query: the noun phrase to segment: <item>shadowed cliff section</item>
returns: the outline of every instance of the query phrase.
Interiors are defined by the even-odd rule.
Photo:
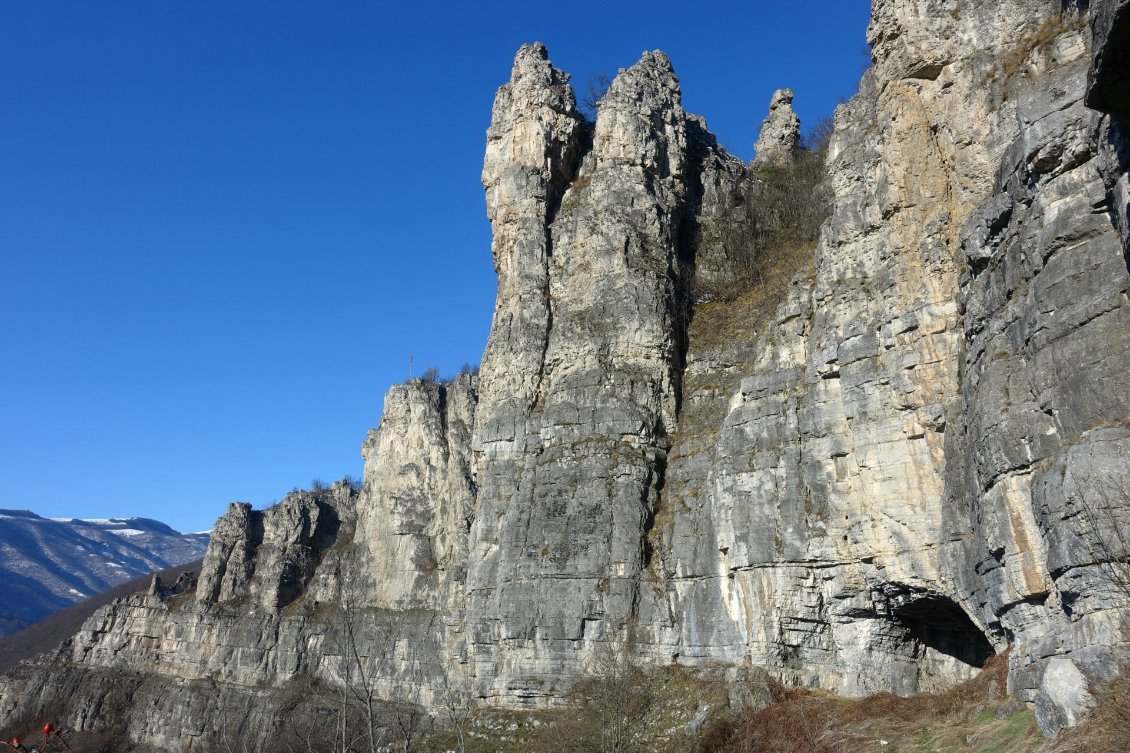
[[[1130,4],[1122,0],[1097,0],[1091,18],[1092,45],[1094,61],[1089,73],[1086,103],[1090,108],[1124,118],[1130,117],[1130,40]]]

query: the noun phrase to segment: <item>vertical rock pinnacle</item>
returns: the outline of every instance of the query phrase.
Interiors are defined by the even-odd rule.
[[[550,253],[548,226],[561,196],[575,172],[586,133],[586,123],[577,108],[568,75],[552,67],[544,44],[524,45],[516,55],[510,81],[499,89],[493,109],[482,176],[493,234],[492,252],[498,277],[497,303],[490,337],[482,365],[480,389],[489,408],[478,418],[482,443],[489,445],[513,441],[517,431],[515,420],[526,413],[534,398],[549,325],[547,258]]]
[[[800,138],[800,120],[791,106],[794,95],[792,89],[777,89],[772,96],[768,115],[762,125],[755,147],[757,164],[779,164],[790,159],[799,146]]]

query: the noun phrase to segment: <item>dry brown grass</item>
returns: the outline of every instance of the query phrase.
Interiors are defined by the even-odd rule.
[[[695,309],[690,331],[691,348],[706,349],[722,343],[732,342],[736,339],[753,342],[788,294],[790,282],[799,275],[812,276],[816,242],[782,244],[763,259],[758,268],[756,282],[747,282],[748,286],[735,289],[720,299],[699,304]]]
[[[786,690],[778,686],[772,691],[776,702],[741,719],[723,720],[704,732],[697,747],[697,753],[757,753],[772,751],[776,753],[834,753],[851,741],[851,736],[835,728],[835,699],[827,695],[797,689]]]
[[[823,143],[818,151],[798,150],[791,161],[780,165],[759,165],[750,169],[742,183],[736,188],[728,211],[708,219],[697,229],[695,243],[698,248],[720,246],[724,262],[718,277],[708,282],[696,278],[693,287],[694,296],[718,300],[733,300],[751,289],[766,286],[779,277],[782,269],[794,271],[785,275],[785,282],[797,269],[796,253],[802,249],[809,260],[819,238],[820,228],[832,211],[831,192],[826,182],[825,152]]]
[[[569,693],[565,707],[539,714],[537,734],[525,738],[523,751],[537,753],[692,753],[696,736],[687,726],[703,711],[714,717],[729,704],[722,669],[707,666],[691,670],[677,665],[658,669],[645,669],[613,651],[598,657],[587,673],[576,682]]]
[[[1038,27],[1023,36],[1001,61],[998,75],[1006,82],[1024,71],[1026,64],[1035,59],[1046,55],[1054,43],[1061,35],[1082,29],[1086,22],[1086,15],[1073,11],[1061,10],[1048,18]]]
[[[774,684],[771,694],[772,703],[764,709],[720,720],[706,729],[700,738],[696,753],[846,753],[879,749],[887,753],[934,753],[938,751],[969,751],[973,753],[1037,753],[1044,743],[1029,707],[1006,696],[1007,656],[991,658],[979,676],[939,693],[923,693],[904,698],[885,692],[857,700],[849,700],[818,692],[782,688]]]
[[[1007,655],[991,658],[978,676],[938,693],[925,693],[903,698],[885,692],[854,701],[818,691],[786,688],[765,676],[752,681],[751,694],[770,705],[758,710],[726,711],[727,696],[720,672],[711,677],[676,668],[626,676],[627,686],[616,680],[599,689],[600,707],[619,708],[644,696],[648,710],[632,746],[635,750],[662,753],[898,753],[1102,753],[1126,750],[1130,735],[1130,666],[1097,694],[1098,704],[1084,725],[1063,733],[1057,740],[1046,740],[1039,731],[1031,708],[1006,694]],[[513,716],[522,732],[504,733],[502,738],[485,735],[467,748],[475,753],[546,753],[563,750],[585,753],[612,750],[609,737],[602,738],[590,688],[584,690],[584,703],[553,711]],[[702,704],[712,709],[711,721],[692,734],[686,724]]]
[[[838,720],[847,725],[880,718],[894,722],[901,721],[916,723],[922,719],[954,720],[967,715],[980,703],[1002,700],[1007,686],[1008,651],[988,659],[979,675],[939,693],[919,693],[904,698],[891,693],[878,693],[848,704],[838,714]]]

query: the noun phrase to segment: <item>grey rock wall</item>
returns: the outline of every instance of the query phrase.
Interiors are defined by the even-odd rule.
[[[55,702],[79,725],[98,725],[76,702],[26,691],[30,683],[81,684],[83,704],[126,683],[169,684],[182,706],[145,722],[125,711],[131,737],[165,749],[204,749],[217,730],[196,690],[220,682],[232,704],[252,703],[267,719],[293,683],[351,681],[340,627],[357,619],[369,637],[364,660],[382,698],[433,706],[453,687],[493,706],[552,705],[597,653],[612,645],[649,662],[763,667],[784,681],[848,694],[933,689],[971,675],[987,655],[1011,647],[1010,688],[1034,706],[1047,733],[1076,721],[1126,645],[1129,489],[1127,149],[1125,121],[1083,102],[1110,84],[1111,45],[1121,38],[1121,3],[1097,3],[1089,20],[1039,0],[876,1],[868,34],[874,61],[856,97],[838,109],[827,161],[834,208],[810,259],[781,254],[766,261],[797,264],[792,283],[711,301],[695,292],[733,275],[724,227],[757,210],[738,200],[750,171],[718,146],[701,118],[683,112],[678,81],[667,57],[654,51],[615,78],[592,124],[578,112],[570,86],[539,43],[523,47],[495,101],[483,173],[500,291],[481,373],[446,385],[416,380],[389,391],[380,425],[364,443],[365,486],[295,494],[267,512],[236,505],[218,523],[194,597],[159,590],[99,612],[50,664],[26,667],[0,685],[0,713],[19,718]]]
[[[961,401],[947,453],[951,510],[967,519],[972,533],[951,565],[971,609],[997,643],[1012,645],[1010,690],[1037,705],[1041,726],[1049,733],[1080,718],[1088,701],[1088,685],[1111,674],[1125,648],[1125,619],[1130,591],[1119,587],[1118,560],[1127,560],[1124,488],[1130,480],[1125,425],[1130,409],[1129,358],[1124,338],[1130,320],[1125,235],[1118,230],[1118,194],[1105,153],[1119,148],[1108,118],[1083,105],[1091,63],[1084,24],[1069,17],[1059,20],[1065,31],[1052,43],[1016,56],[1041,75],[1013,82],[1008,109],[1019,128],[996,164],[993,189],[967,221],[960,241],[969,267],[961,290],[966,344]],[[1067,695],[1053,691],[1067,676],[1078,689]]]
[[[365,488],[359,503],[354,541],[361,558],[352,568],[363,574],[355,585],[358,597],[373,606],[384,608],[442,607],[456,611],[463,606],[469,530],[474,513],[474,486],[471,467],[471,434],[477,397],[477,378],[465,373],[449,384],[417,380],[393,388],[386,396],[380,425],[361,447],[365,463]]]
[[[233,503],[217,522],[213,539],[205,556],[198,582],[196,597],[201,607],[253,600],[267,613],[278,612],[305,592],[325,552],[336,542],[343,518],[352,514],[353,491],[342,482],[330,489],[291,493],[281,502],[263,511],[254,511],[249,503]]]
[[[495,250],[515,260],[509,276],[544,276],[543,303],[549,307],[535,340],[543,344],[536,372],[524,374],[510,357],[511,346],[492,337],[484,357],[482,407],[487,418],[476,425],[475,460],[479,506],[472,531],[467,630],[480,694],[528,698],[561,693],[562,683],[592,643],[622,632],[633,615],[639,577],[647,558],[645,534],[663,481],[668,430],[678,418],[680,230],[687,198],[687,133],[678,84],[667,57],[657,51],[616,77],[603,99],[590,141],[575,177],[542,228],[548,253],[502,247],[496,234]],[[515,169],[495,162],[495,153],[516,154],[525,130],[505,126],[522,120],[502,107],[510,102],[526,110],[511,91],[524,81],[516,77],[497,99],[484,178],[490,198],[496,172]],[[524,404],[503,403],[520,411],[504,420],[514,435],[500,444],[494,420],[500,409],[486,387],[497,379],[496,369],[534,389]]]
[[[887,687],[907,692],[957,680],[991,649],[990,638],[974,621],[942,558],[965,534],[944,515],[945,432],[960,386],[959,365],[963,344],[958,297],[963,268],[955,224],[992,185],[985,167],[1008,138],[984,101],[985,119],[952,119],[954,103],[981,98],[983,61],[1002,55],[1025,21],[1019,9],[993,11],[1012,23],[986,22],[984,9],[964,8],[961,28],[915,4],[885,3],[877,7],[870,34],[876,61],[855,99],[840,110],[829,155],[835,210],[816,255],[812,278],[800,280],[755,339],[743,376],[729,398],[710,462],[697,458],[671,504],[674,521],[663,568],[671,584],[664,609],[672,624],[658,638],[666,653],[766,665],[787,680],[854,694]],[[978,38],[976,46],[964,47],[964,34]]]
[[[754,146],[756,154],[755,164],[777,164],[788,161],[799,147],[800,141],[800,121],[791,105],[794,95],[792,89],[778,89],[772,96],[769,107],[769,113],[762,125],[758,139]]]

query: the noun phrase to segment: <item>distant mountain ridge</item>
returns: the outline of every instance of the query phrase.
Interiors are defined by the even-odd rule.
[[[196,560],[203,556],[209,537],[207,533],[181,533],[156,520],[145,518],[71,519],[48,519],[27,510],[0,509],[0,633],[0,637],[11,635],[53,613],[136,577]]]

